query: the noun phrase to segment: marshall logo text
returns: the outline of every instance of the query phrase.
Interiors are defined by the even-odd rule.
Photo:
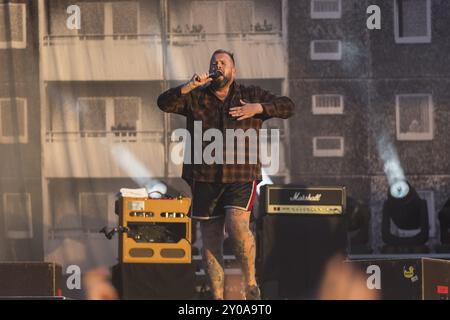
[[[290,196],[290,201],[304,201],[319,202],[322,196],[322,194],[317,194],[313,196],[311,194],[305,195],[307,194],[301,194],[301,192],[295,192],[293,196],[291,198]]]

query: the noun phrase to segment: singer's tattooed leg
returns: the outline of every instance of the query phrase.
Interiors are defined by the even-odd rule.
[[[203,246],[202,251],[203,263],[206,275],[211,287],[214,300],[222,299],[223,301],[224,293],[224,274],[223,251],[224,229],[224,218],[214,219],[200,222]]]
[[[253,235],[249,228],[249,224],[250,212],[234,208],[226,208],[226,230],[231,238],[235,255],[238,261],[241,265],[242,271],[244,275],[247,286],[251,286],[256,284],[255,271],[255,257],[256,253],[255,242]]]

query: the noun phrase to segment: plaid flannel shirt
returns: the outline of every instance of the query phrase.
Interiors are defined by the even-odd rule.
[[[227,97],[223,102],[213,94],[209,87],[199,87],[186,94],[181,94],[181,86],[170,89],[160,95],[157,102],[160,109],[165,112],[181,114],[187,118],[186,126],[191,138],[191,163],[184,162],[182,177],[189,182],[193,180],[205,182],[212,182],[225,183],[261,181],[261,165],[258,153],[259,134],[263,121],[275,117],[286,119],[293,115],[294,103],[287,97],[275,95],[257,86],[246,86],[233,82]],[[221,131],[223,136],[223,164],[206,164],[203,159],[201,164],[195,163],[195,152],[199,150],[194,148],[194,121],[201,121],[202,134],[209,129],[217,129]],[[239,148],[236,139],[234,145],[234,160],[232,164],[226,161],[227,155],[231,150],[226,150],[226,129],[240,129],[244,130],[251,129],[256,130],[258,142],[255,149],[254,144],[249,145],[247,138],[244,148]],[[240,98],[248,103],[261,103],[263,112],[250,118],[239,121],[229,115],[229,108],[241,105]],[[212,142],[203,140],[200,136],[202,143],[201,153]],[[245,157],[245,163],[240,165],[237,161],[239,154]],[[256,163],[250,163],[254,152],[257,159]]]

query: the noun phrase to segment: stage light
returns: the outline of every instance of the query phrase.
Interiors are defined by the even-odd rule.
[[[149,195],[153,198],[160,198],[167,193],[167,186],[163,183],[156,180],[156,181],[149,182],[145,187],[147,190]]]
[[[423,245],[427,242],[429,234],[429,228],[427,204],[425,200],[421,199],[415,189],[406,181],[398,181],[389,188],[388,195],[383,207],[382,226],[382,239],[387,245],[401,247],[403,248],[394,248],[393,250],[395,253],[412,251],[411,252],[428,250]],[[409,230],[418,230],[417,233],[411,236],[400,236],[394,235],[391,231],[391,221],[398,229]]]
[[[408,184],[404,181],[399,181],[394,183],[393,183],[390,188],[390,194],[395,198],[400,199],[405,197],[409,192],[409,188]]]

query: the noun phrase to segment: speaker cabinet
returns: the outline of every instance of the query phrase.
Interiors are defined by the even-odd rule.
[[[53,297],[62,295],[62,269],[60,265],[54,263],[38,262],[2,262],[0,265],[0,297]]]
[[[326,263],[336,254],[345,252],[346,246],[346,232],[345,223],[341,217],[316,217],[294,216],[264,216],[260,222],[260,226],[257,236],[258,241],[257,246],[257,273],[264,299],[311,299],[315,297]]]
[[[120,298],[126,300],[188,300],[195,298],[195,268],[194,264],[159,264],[153,263],[149,264],[135,263],[116,264],[112,269],[112,280],[114,287],[118,290]]]
[[[367,275],[367,285],[369,289],[379,291],[382,299],[387,300],[449,300],[448,292],[450,284],[450,261],[426,258],[418,258],[416,259],[373,259],[353,261],[348,262],[357,267]]]
[[[277,186],[273,185],[261,187],[260,206],[261,211],[257,220],[256,236],[257,240],[257,275],[263,299],[312,299],[316,297],[316,292],[320,283],[325,265],[334,255],[339,253],[344,254],[347,246],[347,225],[343,214],[336,215],[318,214],[296,214],[294,209],[299,208],[297,200],[292,206],[286,200],[284,205],[274,205],[278,200],[266,194],[272,188],[284,188],[279,197],[282,199],[292,199],[300,196],[295,192],[296,186]],[[267,214],[267,209],[281,207],[280,211],[275,214]],[[323,194],[322,199],[326,197],[325,192],[318,191],[314,193]],[[309,210],[307,203],[299,209]],[[288,215],[284,211],[283,207],[288,211],[293,208]]]

